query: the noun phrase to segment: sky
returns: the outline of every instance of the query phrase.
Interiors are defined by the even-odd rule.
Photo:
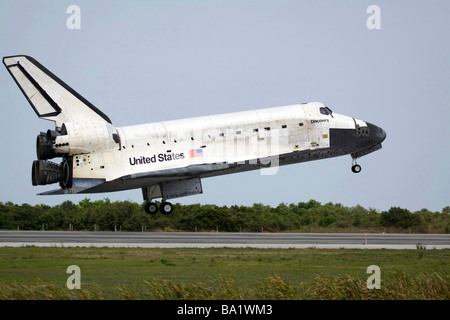
[[[450,23],[450,1],[205,1],[46,1],[3,0],[0,15],[0,49],[2,57],[21,54],[32,56],[107,115],[116,127],[317,101],[324,103],[335,112],[373,123],[383,128],[388,133],[382,149],[359,159],[362,170],[358,175],[351,172],[351,156],[346,156],[280,167],[276,175],[263,175],[258,171],[215,177],[202,180],[204,194],[171,200],[183,204],[250,205],[260,203],[273,206],[315,200],[322,203],[333,202],[352,207],[357,205],[383,211],[395,206],[415,211],[424,208],[437,212],[450,205],[449,153]],[[141,190],[99,194],[36,196],[37,193],[55,189],[57,185],[32,187],[31,182],[31,166],[36,157],[35,142],[39,132],[55,128],[53,123],[38,118],[5,68],[0,73],[1,142],[0,157],[0,202],[56,205],[68,199],[76,203],[87,197],[92,200],[108,198],[112,201],[143,201]],[[71,4],[79,7],[79,16],[69,8]],[[379,14],[367,8],[377,4]]]

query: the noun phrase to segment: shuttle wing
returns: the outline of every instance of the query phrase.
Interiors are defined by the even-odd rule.
[[[104,121],[111,123],[110,119],[93,105],[34,59],[28,56],[22,55],[18,56],[3,57],[3,62],[7,69],[38,116],[40,118],[56,122],[56,127],[61,127],[63,123],[68,122]]]
[[[202,178],[215,175],[219,173],[230,169],[232,167],[228,164],[224,163],[225,164],[205,164],[193,165],[181,168],[175,168],[155,171],[145,172],[123,176],[117,179],[107,182],[102,179],[74,179],[72,187],[67,189],[58,189],[40,193],[40,195],[71,194],[82,193],[96,193],[111,192],[132,189],[141,188],[175,180],[183,180],[193,178],[193,177]]]

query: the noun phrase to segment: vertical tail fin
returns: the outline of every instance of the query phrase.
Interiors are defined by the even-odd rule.
[[[111,123],[110,119],[102,112],[38,62],[29,56],[21,55],[15,56],[4,57],[3,62],[6,67],[13,78],[38,116],[40,118],[56,122],[56,127],[61,128],[62,124],[66,122],[93,121],[104,121]]]

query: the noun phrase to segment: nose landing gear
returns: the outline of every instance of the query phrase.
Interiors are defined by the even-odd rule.
[[[361,166],[357,164],[357,162],[356,158],[353,158],[352,165],[351,169],[353,173],[357,173],[361,172]]]

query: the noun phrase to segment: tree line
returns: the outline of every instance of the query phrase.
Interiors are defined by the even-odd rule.
[[[373,208],[366,209],[361,206],[347,207],[337,203],[322,204],[315,200],[288,204],[282,203],[275,207],[256,203],[251,206],[225,206],[193,204],[189,205],[174,204],[174,212],[168,216],[158,213],[154,215],[145,214],[144,203],[139,204],[129,201],[121,201],[111,202],[108,198],[94,201],[86,198],[77,204],[70,201],[65,201],[58,205],[50,206],[42,204],[34,205],[24,204],[20,205],[10,202],[0,203],[0,230],[71,230],[104,231],[212,231],[235,232],[382,232],[441,233],[450,233],[450,206],[443,208],[441,212],[434,212],[424,209],[414,212],[398,207],[392,207],[387,211],[379,212]]]

